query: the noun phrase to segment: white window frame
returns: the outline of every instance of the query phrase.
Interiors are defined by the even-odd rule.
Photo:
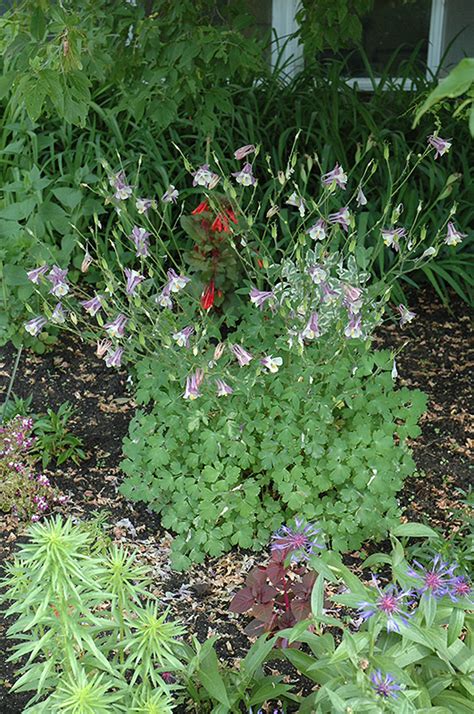
[[[429,78],[438,71],[443,53],[443,42],[446,13],[446,0],[432,0],[427,60],[427,77]],[[272,26],[277,36],[284,41],[290,35],[297,31],[296,13],[299,6],[299,0],[272,0]],[[281,60],[290,62],[286,68],[286,73],[290,76],[294,76],[303,65],[303,50],[296,37],[288,41],[281,55]],[[355,87],[360,91],[372,91],[380,83],[380,79],[361,76],[346,79],[346,83],[350,86]],[[400,77],[393,77],[390,82],[406,90],[411,90],[415,88],[415,84],[412,80]],[[281,46],[276,41],[272,53],[272,66],[275,66],[277,57]]]

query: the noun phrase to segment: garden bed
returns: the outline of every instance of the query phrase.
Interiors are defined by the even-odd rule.
[[[155,593],[201,642],[213,634],[219,634],[218,655],[232,664],[242,656],[248,647],[244,618],[229,614],[228,607],[232,594],[242,583],[246,572],[264,557],[237,551],[178,574],[172,572],[169,563],[171,535],[161,529],[159,517],[140,505],[128,503],[119,493],[121,444],[135,407],[127,382],[127,372],[110,370],[95,357],[93,349],[70,339],[63,339],[49,354],[40,356],[30,352],[23,352],[14,391],[20,397],[32,396],[32,410],[39,413],[49,407],[56,409],[66,400],[77,409],[70,428],[83,439],[88,458],[77,466],[69,462],[64,467],[47,469],[49,479],[71,498],[62,511],[78,519],[90,518],[99,513],[105,517],[111,537],[118,541],[133,543],[152,570]],[[419,474],[407,480],[400,496],[407,520],[424,522],[451,533],[460,524],[463,495],[459,489],[467,491],[470,483],[469,461],[474,443],[469,419],[472,355],[468,353],[469,310],[454,294],[449,309],[443,306],[432,292],[425,290],[413,295],[410,306],[417,314],[417,319],[403,331],[393,324],[387,324],[379,333],[377,346],[396,347],[406,343],[405,349],[397,360],[400,384],[421,389],[429,395],[428,410],[421,422],[422,435],[411,444]],[[15,678],[13,668],[7,665],[4,657],[0,664],[0,711],[21,712],[28,696],[8,696],[8,690]],[[0,519],[0,561],[8,558],[22,532],[13,516],[1,514]],[[5,393],[16,352],[9,346],[0,350],[0,383]],[[6,652],[10,644],[5,638],[6,626],[4,622],[0,627],[1,652]],[[353,569],[358,570],[361,555],[358,551],[349,557]]]

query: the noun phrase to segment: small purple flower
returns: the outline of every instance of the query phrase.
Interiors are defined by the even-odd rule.
[[[39,284],[40,277],[45,275],[46,272],[50,269],[48,265],[44,265],[42,266],[27,272],[27,276],[30,281],[35,284]]]
[[[340,224],[343,230],[347,232],[350,224],[350,213],[348,207],[343,207],[338,211],[334,213],[329,214],[328,219],[330,223],[335,224]]]
[[[282,366],[283,362],[282,358],[278,357],[273,357],[272,355],[268,355],[261,359],[260,362],[269,372],[274,373],[278,372],[280,366]]]
[[[414,579],[420,582],[420,586],[416,588],[419,593],[440,598],[449,593],[454,581],[454,571],[457,567],[457,564],[451,565],[443,561],[438,553],[434,558],[430,566],[426,567],[415,560],[416,569],[412,567],[408,569],[407,574]]]
[[[344,189],[346,188],[348,178],[347,175],[337,162],[335,166],[330,172],[323,175],[321,179],[323,185],[329,186],[333,188],[337,185],[339,188]]]
[[[399,252],[400,247],[399,243],[400,239],[406,235],[406,231],[403,227],[395,229],[382,229],[381,232],[384,244],[388,247],[391,247],[395,252]]]
[[[193,374],[188,376],[186,380],[186,387],[183,395],[183,399],[194,400],[201,396],[199,389],[203,379],[203,374],[202,370],[198,369]]]
[[[308,268],[308,273],[312,280],[316,284],[320,284],[327,279],[327,272],[321,265],[316,263]]]
[[[245,163],[243,167],[240,171],[232,173],[232,175],[240,185],[245,186],[256,185],[256,180],[254,176],[253,177],[252,166],[250,163]]]
[[[168,281],[168,285],[170,292],[178,292],[185,287],[188,282],[190,282],[190,278],[186,277],[182,275],[178,275],[172,268],[167,271]]]
[[[179,192],[175,187],[174,185],[170,185],[163,195],[161,199],[163,203],[176,203],[179,196]]]
[[[234,156],[237,160],[241,160],[250,154],[255,152],[256,149],[254,145],[246,145],[239,148],[234,152]]]
[[[81,304],[89,315],[94,316],[102,309],[102,296],[96,295],[90,299],[85,301],[81,301],[80,305]]]
[[[217,183],[219,178],[216,174],[211,171],[208,164],[204,164],[199,167],[197,171],[193,173],[193,186],[201,186],[207,188],[213,188]]]
[[[147,257],[149,253],[149,243],[148,238],[151,234],[143,228],[134,225],[130,238],[133,242],[135,246],[136,252],[136,257]]]
[[[329,304],[335,302],[339,296],[338,292],[332,288],[328,282],[324,281],[320,284],[321,290],[321,301],[325,304]]]
[[[282,526],[272,537],[271,551],[283,551],[285,556],[290,555],[290,560],[297,562],[301,560],[308,560],[316,551],[324,548],[324,544],[318,542],[317,537],[321,530],[312,524],[307,524],[301,519],[295,517],[295,527]]]
[[[398,696],[397,692],[401,690],[401,687],[390,674],[383,675],[380,670],[376,670],[376,672],[372,673],[370,678],[374,689],[377,694],[385,698],[397,698]]]
[[[298,208],[301,217],[303,218],[306,212],[306,207],[305,200],[294,191],[288,198],[285,203],[288,205]]]
[[[365,621],[378,613],[383,613],[387,619],[387,632],[395,631],[400,632],[399,623],[396,618],[398,618],[404,625],[408,626],[408,619],[412,615],[402,608],[404,598],[411,597],[412,590],[405,591],[399,590],[393,583],[382,589],[381,589],[375,576],[372,574],[372,580],[377,592],[377,597],[375,602],[364,601],[358,604],[360,614]],[[409,600],[406,605],[410,604]]]
[[[124,315],[120,313],[115,319],[115,320],[105,325],[104,328],[110,337],[115,338],[119,338],[123,337],[126,324],[127,324],[128,320]]]
[[[449,593],[448,593],[453,602],[457,602],[458,598],[464,598],[469,596],[471,592],[472,588],[466,576],[460,575],[462,576],[455,576],[453,579]]]
[[[49,292],[51,294],[57,297],[61,297],[65,295],[69,292],[69,286],[67,283],[67,276],[68,270],[66,269],[63,270],[56,265],[52,267],[52,268],[48,275],[49,280],[53,286]]]
[[[416,317],[416,313],[410,311],[407,307],[400,303],[396,308],[400,315],[400,326],[403,327],[410,322]]]
[[[39,485],[44,486],[46,487],[50,485],[50,482],[48,478],[45,474],[38,474],[36,479]]]
[[[263,309],[264,304],[269,300],[274,298],[274,293],[271,291],[260,291],[255,288],[251,288],[250,293],[250,299],[252,303],[261,309]]]
[[[343,287],[344,296],[343,301],[343,305],[348,309],[351,314],[359,312],[363,302],[362,297],[362,289],[357,287],[345,284]]]
[[[42,316],[38,316],[25,323],[24,324],[24,328],[27,332],[33,336],[37,336],[41,332],[43,327],[47,324],[47,320]]]
[[[119,347],[114,350],[109,350],[104,360],[107,367],[120,367],[122,358],[124,352],[123,348]]]
[[[232,394],[234,390],[227,383],[221,379],[216,379],[217,391],[217,395],[218,397],[225,396]]]
[[[55,307],[51,315],[50,319],[52,323],[57,324],[64,324],[66,320],[66,314],[61,303],[62,302],[58,302]]]
[[[126,200],[131,196],[133,188],[132,186],[127,184],[126,180],[126,176],[124,171],[119,171],[116,175],[111,177],[109,180],[110,185],[115,189],[114,197],[118,200]]]
[[[325,221],[321,218],[316,221],[316,223],[311,226],[306,232],[312,240],[320,241],[326,239],[326,225]]]
[[[154,207],[155,203],[152,199],[142,198],[137,198],[135,204],[137,210],[139,214],[146,214],[150,208]]]
[[[319,320],[318,315],[315,311],[314,313],[312,313],[308,322],[301,334],[302,339],[312,340],[320,336],[321,332],[319,326]]]
[[[125,290],[128,295],[133,296],[134,293],[139,284],[146,278],[133,269],[125,268],[124,271],[127,281]]]
[[[367,205],[367,199],[361,187],[359,187],[358,192],[356,198],[356,203],[358,207]]]
[[[344,333],[347,338],[351,338],[355,339],[362,336],[361,319],[360,314],[351,314],[349,321],[345,328]]]
[[[435,148],[436,152],[434,158],[437,159],[447,153],[451,147],[451,140],[446,140],[441,138],[436,135],[431,135],[428,139],[428,144]]]
[[[177,342],[178,346],[183,347],[189,348],[190,344],[190,338],[194,331],[194,326],[188,326],[177,332],[173,334],[173,339]]]
[[[162,292],[155,297],[155,302],[161,306],[169,309],[173,309],[173,304],[172,300],[170,296],[170,289],[169,284],[166,284],[163,289]]]
[[[467,234],[462,233],[457,230],[453,222],[448,222],[447,227],[447,233],[446,237],[444,241],[445,245],[454,246],[462,242],[463,239]]]
[[[247,365],[253,359],[253,355],[245,350],[244,348],[238,345],[232,345],[230,349],[231,349],[238,362],[240,367]]]

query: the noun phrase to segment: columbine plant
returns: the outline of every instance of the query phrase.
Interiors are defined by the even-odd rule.
[[[37,472],[34,466],[35,457],[33,452],[36,445],[36,439],[32,436],[33,424],[33,418],[17,416],[4,425],[0,427],[0,508],[6,512],[10,512],[22,520],[38,521],[54,507],[66,501],[66,496],[62,495],[59,490],[53,487],[45,474]]]
[[[426,150],[395,183],[387,197],[383,214],[359,226],[360,213],[369,202],[376,165],[370,160],[362,171],[360,158],[355,170],[357,181],[339,164],[321,176],[319,197],[303,198],[304,189],[295,180],[297,158],[293,149],[285,171],[276,173],[268,210],[254,203],[256,175],[261,168],[255,146],[238,148],[234,156],[245,164],[226,178],[216,160],[215,169],[206,163],[195,170],[186,162],[192,178],[193,194],[199,193],[200,202],[189,210],[185,208],[186,192],[169,185],[159,200],[138,195],[122,169],[114,174],[107,165],[108,181],[101,194],[117,210],[117,229],[109,247],[102,246],[98,219],[93,230],[95,246],[84,240],[85,272],[93,259],[104,277],[98,293],[80,299],[81,287],[71,294],[67,267],[41,265],[33,268],[27,274],[44,298],[56,298],[56,302],[47,301],[43,315],[36,315],[24,325],[29,334],[39,335],[50,322],[98,341],[98,352],[110,367],[120,366],[122,361],[135,362],[140,355],[153,354],[170,370],[170,378],[183,386],[182,396],[188,398],[185,384],[199,368],[203,370],[201,393],[212,389],[216,397],[231,396],[220,387],[223,381],[234,391],[255,377],[255,368],[241,373],[233,347],[237,345],[250,354],[254,346],[249,321],[271,322],[267,344],[260,344],[252,367],[270,362],[269,373],[284,365],[293,353],[309,352],[308,359],[314,360],[320,342],[329,343],[335,358],[349,341],[368,339],[388,308],[392,281],[422,266],[436,255],[443,240],[451,246],[463,239],[453,220],[455,205],[447,215],[446,223],[426,247],[422,204],[410,224],[400,225],[405,213],[397,198],[415,169],[431,150],[442,156],[451,145],[431,136]],[[370,282],[372,267],[386,248],[391,252],[390,267],[380,282]],[[213,344],[223,340],[238,316],[240,331],[225,340],[227,348],[219,364],[212,357]],[[246,298],[265,314],[250,316],[244,308]],[[186,329],[193,331],[193,340],[178,341],[172,338]],[[179,221],[192,240],[191,245],[179,237]],[[108,257],[112,252],[119,269],[117,273]],[[301,167],[301,176],[307,181],[306,169]],[[269,351],[277,345],[279,354]]]

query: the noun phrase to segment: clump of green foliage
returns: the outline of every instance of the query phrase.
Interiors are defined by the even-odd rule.
[[[48,407],[46,414],[40,415],[35,419],[34,426],[35,441],[33,447],[33,452],[41,459],[43,469],[54,459],[59,466],[69,459],[78,464],[80,460],[87,458],[83,448],[83,440],[69,431],[68,423],[75,412],[69,402],[63,402],[56,411]]]
[[[139,411],[131,423],[129,437],[125,439],[123,468],[126,478],[120,490],[128,498],[145,501],[161,515],[163,525],[178,534],[173,543],[173,566],[183,569],[192,561],[202,561],[206,554],[217,556],[236,546],[260,550],[276,527],[298,514],[309,520],[319,520],[336,550],[356,549],[366,537],[380,538],[396,523],[399,513],[396,494],[415,467],[405,440],[420,433],[417,422],[427,403],[422,392],[393,388],[392,359],[387,351],[353,359],[349,354],[316,368],[295,356],[277,376],[256,382],[250,392],[235,393],[224,410],[205,394],[194,402],[185,402],[177,389],[163,384],[152,360],[144,360],[138,364],[137,396],[139,403],[154,403],[150,412]]]

